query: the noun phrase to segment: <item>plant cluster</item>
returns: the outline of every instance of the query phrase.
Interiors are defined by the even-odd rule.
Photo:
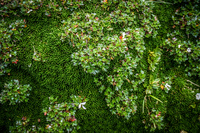
[[[184,65],[186,67],[185,72],[187,72],[188,77],[189,76],[193,75],[198,76],[196,75],[200,76],[200,66],[199,62],[200,52],[200,41],[193,42],[188,40],[189,41],[182,41],[178,39],[177,40],[178,36],[176,34],[177,31],[174,32],[168,35],[169,38],[165,40],[165,42],[164,47],[172,49],[170,51],[170,55],[172,55],[174,56],[174,60],[180,65]]]
[[[161,49],[157,48],[152,51],[149,51],[148,62],[149,64],[150,76],[148,84],[144,84],[144,85],[146,88],[145,93],[146,91],[146,94],[143,101],[143,112],[142,110],[143,114],[145,106],[148,112],[146,116],[143,120],[143,122],[145,125],[145,129],[151,128],[150,129],[150,131],[155,131],[158,127],[158,129],[162,129],[164,126],[163,119],[164,115],[166,112],[167,98],[166,98],[164,93],[168,93],[168,92],[171,88],[171,77],[158,77],[161,75],[157,74],[159,69],[158,65],[160,60],[161,60]],[[160,79],[163,78],[162,80]]]
[[[200,22],[199,24],[200,19],[199,14],[200,16],[199,10],[200,12],[199,7],[199,1],[194,1],[192,2],[182,3],[181,7],[175,11],[175,15],[172,16],[173,22],[174,20],[174,24],[173,28],[177,27],[176,26],[182,30],[185,30],[185,32],[188,36],[191,35],[196,38],[198,39],[200,36],[199,37],[200,26]]]
[[[148,62],[150,66],[149,65],[149,70],[150,70],[154,72],[156,68],[156,66],[159,62],[161,58],[161,51],[157,48],[158,49],[154,49],[156,50],[152,52],[150,51],[149,50]]]
[[[159,110],[153,109],[152,109],[150,114],[149,112],[149,121],[147,124],[145,119],[144,121],[143,119],[143,123],[146,124],[145,127],[145,129],[149,129],[147,128],[150,127],[150,132],[155,131],[158,127],[159,130],[163,128],[164,127],[164,123],[163,122],[164,116],[161,115],[162,112],[157,111]]]
[[[164,93],[168,93],[168,92],[171,88],[171,79],[170,77],[166,77],[164,78],[165,82],[164,81],[160,83],[160,79],[158,78],[156,79],[148,85],[146,90],[146,94],[143,101],[143,114],[144,112],[144,108],[146,108],[148,112],[147,116],[144,118],[143,122],[145,125],[146,130],[149,126],[150,127],[150,131],[155,131],[156,128],[161,129],[164,127],[163,118],[166,112],[167,108],[167,99],[164,94]],[[153,76],[151,74],[150,81]],[[153,92],[152,88],[153,90],[154,88],[154,94]]]
[[[43,6],[45,7],[44,14],[47,16],[51,16],[51,12],[52,14],[53,12],[58,14],[62,14],[64,10],[68,9],[72,11],[78,8],[83,5],[84,5],[83,0],[78,0],[74,1],[70,0],[59,0],[61,1],[52,0],[48,1],[50,0],[16,0],[14,1],[10,0],[6,0],[3,2],[1,2],[2,7],[0,8],[1,10],[0,15],[5,16],[9,16],[9,14],[13,14],[16,15],[20,13],[25,15],[29,15],[32,13],[36,13],[36,10]],[[19,9],[21,10],[18,10]]]
[[[38,7],[41,7],[43,3],[42,4],[42,0],[15,0],[14,1],[10,0],[3,0],[5,1],[1,2],[1,6],[2,5],[0,9],[1,9],[1,12],[0,12],[2,16],[9,16],[9,14],[12,14],[17,15],[18,13],[18,9],[20,9],[20,13],[24,14],[25,15],[29,15],[31,12],[36,13],[36,10],[40,8]]]
[[[115,67],[110,69],[114,70],[106,76],[107,78],[102,77],[98,78],[94,78],[94,82],[100,87],[100,92],[105,91],[107,105],[111,108],[111,112],[118,115],[123,116],[127,119],[129,119],[131,114],[135,114],[137,109],[136,102],[137,96],[132,92],[139,89],[139,84],[142,84],[145,80],[146,74],[145,70],[145,65],[140,61],[144,59],[143,54],[146,49],[144,41],[144,37],[156,37],[157,33],[156,29],[159,29],[160,24],[156,16],[152,14],[152,6],[147,3],[137,0],[139,1],[130,1],[126,2],[124,1],[120,2],[118,8],[107,16],[103,18],[96,15],[96,13],[74,12],[71,15],[72,17],[62,21],[63,25],[63,29],[65,33],[60,34],[62,42],[67,41],[69,44],[77,49],[77,51],[71,55],[74,66],[81,65],[87,73],[90,73],[95,75],[102,71],[107,72],[110,67],[111,62],[115,61]],[[133,87],[125,89],[122,86],[126,79]],[[115,26],[120,26],[124,28],[124,31],[117,32]],[[114,87],[107,87],[101,83],[107,81]],[[156,60],[152,60],[152,68],[159,60],[156,56]],[[130,81],[129,78],[133,78],[135,80]],[[120,12],[123,8],[124,12]],[[131,52],[130,49],[134,49]],[[107,2],[102,4],[107,4]]]
[[[8,73],[12,70],[7,68],[10,63],[15,63],[16,65],[18,61],[17,56],[17,52],[15,46],[17,41],[21,40],[21,36],[23,35],[22,30],[22,29],[27,27],[26,24],[25,20],[16,20],[16,22],[12,23],[9,26],[2,18],[0,27],[1,25],[0,33],[1,31],[0,39],[1,37],[0,46],[0,75],[5,75],[3,74]]]
[[[22,119],[16,121],[15,126],[9,126],[9,132],[12,133],[23,133],[21,132],[25,133],[29,133],[29,132],[33,133],[33,132],[37,133],[37,132],[42,130],[42,128],[39,124],[39,126],[33,125],[30,124],[30,118],[25,116],[23,116]]]
[[[19,80],[11,80],[11,81],[7,83],[6,82],[4,86],[5,90],[3,90],[0,96],[1,96],[0,98],[0,102],[3,103],[7,102],[8,101],[10,102],[9,105],[15,105],[16,103],[25,102],[23,101],[28,102],[29,98],[27,97],[31,94],[28,92],[30,92],[32,88],[29,84],[27,85],[21,85],[19,84]]]
[[[185,1],[185,3],[182,3],[180,8],[175,11],[175,16],[172,16],[172,19],[174,22],[173,28],[175,29],[173,33],[168,33],[167,37],[169,38],[165,40],[164,44],[164,48],[170,49],[170,55],[174,55],[174,60],[180,65],[186,67],[185,71],[189,77],[190,76],[194,75],[196,76],[200,76],[200,67],[199,63],[200,47],[200,31],[200,25],[199,23],[200,19],[199,15],[200,11],[198,7],[198,5],[199,1],[195,1],[191,2]],[[188,40],[190,39],[191,37],[193,41]],[[187,39],[187,40],[184,39],[188,38]]]
[[[49,107],[43,109],[43,112],[46,117],[47,122],[49,122],[45,128],[44,132],[59,132],[70,131],[75,132],[74,128],[75,129],[77,129],[81,128],[77,125],[77,121],[75,117],[76,110],[78,107],[78,105],[80,109],[81,108],[81,104],[82,102],[86,102],[89,100],[86,98],[82,98],[81,96],[77,96],[73,95],[70,97],[72,100],[72,102],[66,103],[67,102],[59,103],[57,102],[57,98],[49,97]]]
[[[15,125],[9,127],[11,133],[18,132],[16,133],[27,132],[56,132],[63,133],[67,131],[73,133],[77,131],[74,129],[78,129],[80,128],[78,125],[77,119],[75,117],[76,110],[81,108],[81,105],[84,109],[86,108],[82,106],[84,102],[84,105],[88,100],[88,99],[84,97],[72,95],[72,96],[69,97],[73,100],[72,101],[68,103],[66,102],[58,103],[57,100],[58,97],[55,98],[52,96],[49,97],[49,106],[45,108],[43,108],[43,112],[46,117],[46,120],[48,123],[45,128],[40,125],[37,126],[37,125],[33,123],[31,126],[30,122],[30,118],[26,117],[27,116],[22,117],[22,120],[17,120]]]
[[[110,109],[111,107],[111,113],[116,115],[123,116],[128,120],[129,119],[131,114],[135,114],[137,110],[137,107],[136,102],[137,96],[132,94],[129,94],[131,93],[127,90],[124,90],[124,89],[117,92],[112,90],[109,86],[104,93],[106,96],[105,101],[106,99],[107,105]]]
[[[83,5],[84,5],[83,0],[74,1],[70,0],[60,0],[60,3],[59,1],[51,0],[50,0],[46,6],[47,7],[45,11],[45,15],[50,16],[51,16],[51,13],[55,12],[59,14],[61,14],[64,12],[62,11],[67,9],[72,11],[78,8]]]

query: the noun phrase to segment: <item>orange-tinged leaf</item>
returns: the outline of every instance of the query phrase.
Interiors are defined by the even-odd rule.
[[[189,15],[192,15],[192,13],[189,13]]]
[[[130,80],[128,79],[127,80],[130,84]]]
[[[97,17],[94,18],[98,21],[100,19]]]
[[[116,113],[116,114],[120,116],[120,113]]]
[[[102,1],[106,3],[107,3],[107,0]]]
[[[77,25],[73,26],[76,28],[79,26]]]
[[[44,127],[47,129],[49,126],[49,124],[46,125],[48,126]]]
[[[26,115],[25,118],[23,115],[22,120],[26,120],[27,119]]]
[[[162,85],[160,86],[163,91],[164,87],[164,86]]]

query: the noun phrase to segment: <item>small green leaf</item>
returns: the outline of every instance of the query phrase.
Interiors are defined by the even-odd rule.
[[[103,84],[100,88],[100,92],[102,93],[105,89],[105,86]]]
[[[113,28],[109,28],[106,30],[110,31],[114,29]]]
[[[8,91],[10,92],[6,93],[10,96],[11,94],[12,96],[12,92]]]

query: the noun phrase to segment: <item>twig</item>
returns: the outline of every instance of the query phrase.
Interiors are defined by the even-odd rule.
[[[144,101],[145,99],[145,103],[148,113],[149,114],[150,114],[149,110],[147,106],[147,100],[145,95]]]
[[[200,87],[200,86],[196,84],[189,80],[185,80],[187,81],[198,87]]]
[[[33,45],[34,51],[34,55],[36,55],[36,52],[34,47]]]
[[[142,114],[143,112],[144,114],[144,101],[146,97],[145,95],[143,102]]]
[[[5,11],[0,10],[0,12],[3,12],[8,13]]]
[[[161,101],[159,102],[163,103],[161,100],[151,95],[150,96],[158,101]]]

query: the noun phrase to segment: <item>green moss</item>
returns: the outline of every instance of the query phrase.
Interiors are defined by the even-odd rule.
[[[54,14],[52,17],[32,15],[24,17],[21,17],[27,21],[27,28],[24,29],[24,35],[21,41],[17,43],[19,61],[17,65],[11,65],[12,70],[10,76],[6,75],[0,77],[0,90],[2,90],[5,82],[12,79],[18,79],[25,84],[30,84],[32,89],[29,102],[10,106],[7,104],[0,104],[0,128],[0,132],[8,132],[8,128],[15,123],[17,119],[20,119],[24,116],[31,116],[31,122],[36,122],[39,118],[43,126],[46,124],[44,114],[42,113],[42,109],[47,103],[46,99],[50,96],[59,96],[59,101],[68,101],[71,94],[78,95],[83,95],[89,99],[86,106],[87,110],[77,110],[76,117],[81,128],[78,132],[139,132],[143,133],[148,132],[144,128],[142,121],[147,111],[142,115],[142,101],[144,98],[144,91],[145,89],[141,84],[138,93],[138,109],[136,114],[127,121],[123,117],[119,117],[111,114],[105,100],[105,96],[99,92],[99,86],[94,85],[93,78],[107,75],[104,73],[100,73],[95,76],[85,73],[83,69],[80,66],[74,67],[71,61],[71,54],[77,50],[71,46],[66,42],[61,42],[58,33],[60,33],[61,21],[67,18],[70,12],[66,10],[66,14],[59,19]],[[198,131],[200,126],[196,118],[198,118],[199,105],[198,103],[197,108],[189,108],[190,105],[195,102],[195,95],[188,96],[181,91],[185,83],[185,78],[183,71],[184,68],[178,68],[176,64],[173,61],[173,56],[169,56],[169,52],[163,50],[159,68],[156,72],[157,72],[160,77],[163,75],[175,75],[179,78],[175,78],[173,82],[174,89],[173,93],[166,94],[168,100],[167,113],[165,117],[166,129],[161,130],[157,130],[154,132],[180,132],[181,129],[190,132],[194,132]],[[157,38],[151,38],[145,39],[145,45],[147,50],[144,53],[144,58],[141,62],[147,67],[148,50],[152,50],[151,51],[157,47],[162,47],[162,43],[166,38],[166,33],[173,31],[171,15],[177,7],[165,4],[156,4],[154,10],[161,24]],[[90,13],[96,12],[99,16],[105,17],[103,16],[109,13],[116,8],[113,6],[107,11],[93,5],[91,6],[89,3],[80,9]],[[42,60],[47,60],[38,62],[32,59],[34,52],[33,46],[41,55]],[[123,86],[123,88],[130,88],[130,84],[126,82]],[[110,66],[115,66],[119,59],[115,59]],[[14,21],[11,15],[6,21],[10,22]],[[147,73],[147,82],[149,79],[149,70],[145,70]],[[121,27],[117,25],[115,28],[119,32]],[[200,81],[194,79],[195,83],[200,84]],[[40,9],[37,14],[42,14]],[[109,85],[106,81],[104,84]]]

